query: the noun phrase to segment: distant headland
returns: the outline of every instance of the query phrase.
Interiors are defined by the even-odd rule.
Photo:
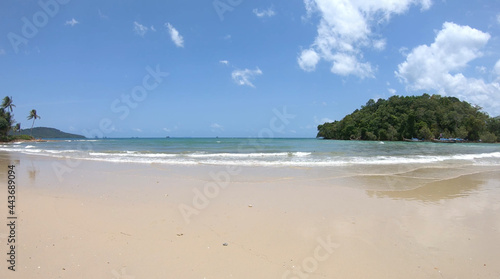
[[[480,141],[491,143],[500,141],[500,117],[491,117],[479,107],[453,97],[445,97],[438,95],[423,94],[422,96],[393,96],[388,99],[369,100],[365,105],[346,116],[341,120],[319,125],[317,137],[326,139],[351,140],[401,141],[407,139],[417,139],[421,141],[430,141],[436,139],[460,139],[464,141],[476,142]]]
[[[71,139],[82,139],[86,138],[82,135],[67,133],[54,128],[44,127],[34,127],[31,132],[31,129],[22,129],[18,132],[12,132],[9,134],[14,135],[30,135],[34,138],[43,139],[56,139],[60,138]]]

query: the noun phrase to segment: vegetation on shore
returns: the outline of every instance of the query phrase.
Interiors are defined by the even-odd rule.
[[[432,95],[424,94],[420,96],[393,96],[386,100],[382,99],[375,101],[371,98],[365,105],[346,116],[342,120],[319,125],[317,137],[322,137],[326,139],[351,140],[367,140],[398,141],[407,138],[415,138],[430,140],[442,137],[447,138],[459,138],[471,141],[494,142],[500,141],[500,117],[493,118],[482,112],[480,107],[474,106],[469,103],[454,97],[443,97],[439,95]]]
[[[7,96],[3,98],[2,103],[0,107],[0,141],[6,142],[10,141],[19,140],[30,140],[34,139],[32,136],[16,134],[16,131],[18,134],[21,129],[21,124],[16,122],[14,118],[13,109],[15,106],[12,97]],[[36,119],[41,117],[36,114],[36,110],[32,110],[29,115],[27,119]]]
[[[19,141],[17,140],[24,141],[35,140],[35,138],[41,139],[68,138],[85,138],[84,136],[75,134],[66,133],[54,128],[40,127],[33,127],[36,120],[41,118],[35,109],[32,109],[27,117],[27,120],[32,120],[31,128],[27,129],[21,129],[21,123],[16,123],[13,112],[13,108],[15,108],[12,97],[7,96],[3,98],[0,108],[0,141],[2,142]]]
[[[42,118],[38,115],[36,110],[34,108],[32,111],[31,109],[29,116],[26,118],[29,120],[33,120],[32,125],[30,131],[31,131],[30,136],[34,136],[32,134],[33,127],[36,119],[38,119]]]

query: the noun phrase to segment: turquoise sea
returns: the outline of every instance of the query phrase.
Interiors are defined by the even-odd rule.
[[[150,163],[184,165],[195,165],[199,164],[218,165],[266,166],[290,166],[325,167],[330,166],[404,164],[448,164],[471,165],[500,165],[500,145],[496,144],[464,143],[456,143],[452,144],[425,142],[394,142],[340,141],[316,139],[276,138],[136,138],[132,139],[104,139],[62,140],[43,142],[13,143],[0,145],[0,151],[18,152],[26,154],[59,158],[76,158],[88,160],[129,163]]]

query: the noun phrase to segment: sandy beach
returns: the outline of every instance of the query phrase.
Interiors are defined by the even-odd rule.
[[[7,254],[8,226],[0,226],[1,255],[0,278],[114,278],[127,279],[158,278],[435,278],[500,278],[500,268],[497,263],[500,253],[500,173],[498,167],[481,166],[462,168],[375,166],[308,168],[276,167],[175,166],[158,164],[134,164],[82,161],[58,178],[53,166],[66,165],[65,161],[48,157],[2,152],[0,158],[2,189],[0,196],[0,215],[7,224],[7,165],[16,165],[16,253],[15,272],[8,270]]]

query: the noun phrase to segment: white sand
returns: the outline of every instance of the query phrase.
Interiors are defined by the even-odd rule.
[[[122,279],[163,278],[472,278],[500,278],[500,236],[500,173],[496,168],[410,170],[404,174],[379,176],[377,170],[264,168],[242,168],[237,171],[223,167],[205,166],[190,167],[83,162],[59,181],[53,169],[54,159],[2,153],[0,157],[0,179],[6,181],[6,164],[15,163],[18,170],[17,212],[18,217],[16,273],[7,270],[6,258],[7,226],[0,227],[0,278],[118,278]],[[0,216],[6,223],[7,211],[6,188],[0,195]],[[218,187],[210,173],[230,179]],[[196,192],[207,191],[209,197],[194,200]],[[179,207],[193,214],[186,220]]]

